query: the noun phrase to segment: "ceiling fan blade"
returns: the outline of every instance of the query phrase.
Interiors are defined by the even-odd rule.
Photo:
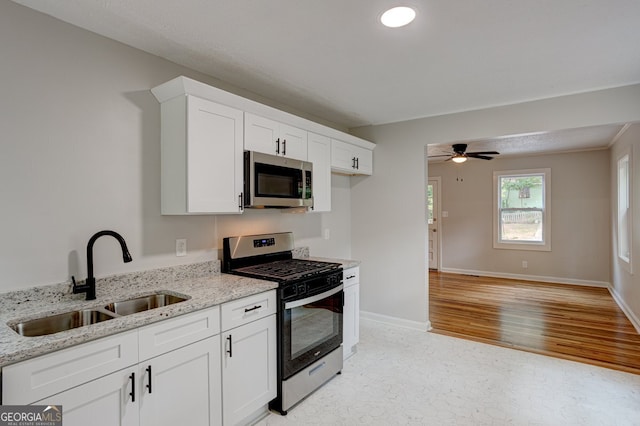
[[[451,154],[445,154],[443,155],[431,155],[427,157],[429,158],[444,157],[451,156]]]
[[[476,153],[467,153],[467,156],[473,158],[481,159],[486,160],[491,160],[495,157],[484,156],[486,155],[480,155]]]
[[[483,152],[470,152],[466,153],[469,155],[471,154],[488,155],[499,155],[500,153],[496,151],[485,151]]]

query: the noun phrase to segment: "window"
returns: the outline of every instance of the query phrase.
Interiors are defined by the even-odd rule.
[[[630,152],[618,159],[617,176],[617,225],[617,235],[618,243],[617,245],[618,257],[626,265],[629,272],[631,272],[631,222],[631,173]]]
[[[551,227],[550,220],[550,169],[535,169],[533,170],[505,171],[494,171],[494,248],[505,249],[534,250],[551,251],[550,231]]]

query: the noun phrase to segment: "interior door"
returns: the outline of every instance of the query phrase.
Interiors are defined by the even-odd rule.
[[[429,269],[439,270],[439,264],[440,240],[439,236],[440,230],[439,223],[439,203],[440,179],[429,179],[427,187],[427,209],[428,231],[429,236],[428,241],[428,261]]]

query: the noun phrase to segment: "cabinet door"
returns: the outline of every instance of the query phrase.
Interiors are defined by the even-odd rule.
[[[332,150],[331,165],[332,169],[338,172],[342,172],[355,175],[371,175],[373,172],[373,153],[371,150],[337,140],[332,140]]]
[[[224,394],[223,405],[223,423],[228,426],[237,424],[276,397],[277,393],[276,382],[277,355],[276,350],[276,315],[272,315],[236,328],[222,334],[222,377]]]
[[[189,213],[240,213],[241,209],[239,198],[243,188],[243,112],[235,109],[206,100],[189,96],[188,101],[187,134],[187,209]]]
[[[308,157],[307,137],[307,131],[302,129],[283,124],[281,123],[279,137],[280,135],[281,145],[280,154],[288,158],[299,159],[297,160],[307,161]]]
[[[356,158],[356,173],[363,175],[373,175],[373,152],[367,149],[359,147],[354,147],[354,154]]]
[[[343,354],[345,359],[354,354],[355,352],[355,346],[359,340],[359,284],[355,284],[348,287],[344,288],[344,304],[343,327]]]
[[[312,192],[314,201],[313,212],[327,212],[331,211],[331,140],[327,137],[308,132],[308,161],[313,162],[313,173]]]
[[[355,154],[353,150],[354,146],[338,140],[332,140],[331,155],[331,167],[339,171],[343,171],[349,173],[354,173],[355,162],[354,161]]]
[[[181,425],[198,426],[221,425],[220,354],[220,343],[219,336],[214,336],[139,364],[139,380],[138,384],[140,397],[140,426],[170,426]]]
[[[249,113],[245,113],[244,124],[245,130],[244,149],[247,150],[260,152],[272,155],[279,155],[281,151],[281,147],[279,137],[279,123],[275,121]]]
[[[37,402],[38,405],[63,405],[63,425],[68,426],[138,426],[139,416],[138,397],[132,399],[131,395],[133,382],[130,376],[136,369],[126,369],[95,380],[82,385],[49,397]]]

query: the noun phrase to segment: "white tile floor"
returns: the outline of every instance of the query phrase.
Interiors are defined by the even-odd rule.
[[[361,324],[361,340],[357,354],[346,361],[343,372],[290,411],[286,418],[273,413],[257,424],[261,426],[274,425],[490,425],[550,425],[554,426],[617,425],[640,425],[640,376],[569,361],[434,334],[415,331],[364,320]]]

